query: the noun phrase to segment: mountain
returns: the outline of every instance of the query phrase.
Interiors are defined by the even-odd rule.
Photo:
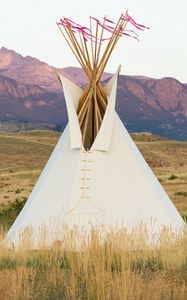
[[[20,122],[58,124],[63,127],[67,121],[66,109],[64,101],[63,91],[57,79],[56,72],[59,71],[82,87],[87,84],[87,78],[81,69],[72,67],[61,69],[54,68],[43,62],[35,58],[28,56],[24,57],[12,50],[9,50],[4,47],[0,49],[0,121],[5,122],[13,121]],[[173,78],[169,78],[155,79],[143,76],[130,76],[120,75],[118,83],[117,100],[116,108],[122,120],[130,132],[136,131],[146,131],[172,138],[180,140],[187,140],[187,85],[181,83],[177,80]],[[104,85],[107,82],[111,74],[105,73],[102,79]]]
[[[0,74],[25,84],[31,84],[38,85],[43,88],[47,91],[51,91],[53,92],[60,91],[60,87],[58,82],[56,79],[56,72],[55,74],[56,69],[41,61],[35,58],[28,56],[24,57],[12,50],[9,50],[3,47],[0,50]]]
[[[119,113],[127,128],[131,131],[149,131],[156,134],[166,136],[170,138],[181,140],[187,140],[187,87],[183,84],[173,78],[151,79],[152,78],[147,79],[129,76],[125,76],[121,75],[119,78],[117,100],[117,110]]]
[[[83,85],[87,83],[87,78],[82,69],[78,68],[70,67],[62,69],[52,67],[45,63],[37,59],[30,56],[24,57],[12,50],[9,50],[4,47],[0,48],[0,75],[8,77],[21,82],[25,84],[31,84],[38,85],[47,91],[57,92],[61,92],[61,87],[57,79],[56,71],[61,71],[64,75],[70,79]],[[108,78],[111,74],[105,74],[102,79]]]
[[[30,84],[25,84],[10,78],[0,75],[0,121],[11,121],[13,120],[25,122],[41,123],[42,122],[55,123],[55,124],[59,123],[61,124],[65,122],[66,116],[66,111],[65,104],[63,100],[63,94],[55,91],[47,91],[38,85]]]

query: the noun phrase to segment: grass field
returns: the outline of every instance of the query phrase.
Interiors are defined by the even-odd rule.
[[[23,249],[15,253],[0,246],[0,300],[22,300],[26,299],[37,300],[59,300],[63,299],[74,300],[151,300],[187,300],[187,233],[174,244],[168,245],[168,238],[163,239],[160,246],[154,249],[145,246],[129,251],[128,245],[133,237],[126,236],[125,232],[119,232],[117,235],[111,232],[103,245],[99,242],[99,232],[93,232],[89,245],[83,245],[79,252],[72,249],[66,250],[58,246],[49,251],[43,249],[31,252]],[[7,228],[13,221],[26,200],[51,153],[60,135],[59,133],[46,131],[34,131],[32,132],[12,134],[0,133],[0,226],[0,242],[3,237]],[[133,139],[163,186],[182,215],[187,217],[187,142],[177,142],[146,134],[132,134]],[[68,239],[73,239],[72,234]]]

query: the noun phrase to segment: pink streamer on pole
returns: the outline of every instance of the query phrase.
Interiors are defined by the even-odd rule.
[[[59,20],[61,21],[56,24],[61,25],[67,26],[68,25],[67,22],[62,19]]]
[[[107,29],[107,28],[112,30],[116,29],[114,27],[107,25],[102,25],[103,27]]]
[[[100,20],[94,17],[90,16],[90,19],[92,19],[96,21],[96,22],[101,24]]]
[[[84,35],[88,37],[96,39],[96,36],[95,36],[83,31]]]
[[[73,33],[82,33],[83,35],[84,40],[87,41],[88,38],[95,38],[95,37],[90,35],[88,32],[90,32],[90,29],[75,22],[67,18],[63,18],[65,19],[60,19],[60,22],[56,23],[59,25],[62,25],[66,27],[70,27],[72,29]]]
[[[147,27],[144,25],[136,22],[130,15],[126,14],[126,15],[121,17],[122,20],[128,21],[138,29],[140,30],[149,29],[151,28]]]
[[[114,26],[108,25],[111,24],[115,24],[113,21],[105,17],[104,18],[104,22],[102,23],[101,24],[100,20],[94,17],[90,16],[90,19],[94,20],[101,27],[107,31],[113,34],[115,34],[119,36],[125,35],[133,38],[139,41],[139,36],[135,31],[131,30],[127,30],[122,27],[118,27],[117,30]],[[71,29],[74,33],[80,33],[83,35],[84,41],[88,42],[88,39],[93,41],[95,42],[97,38],[97,37],[92,34],[91,35],[91,30],[87,27],[81,25],[69,19],[64,17],[64,18],[59,20],[61,21],[56,23],[59,25],[62,25],[66,27]],[[129,22],[136,28],[139,30],[149,29],[149,27],[147,27],[142,24],[138,23],[126,12],[126,14],[121,16],[121,20],[123,20]],[[112,37],[103,37],[100,41],[105,41],[110,39]],[[108,24],[105,23],[110,23]]]
[[[78,27],[82,27],[83,26],[67,18],[64,18],[65,22],[66,20],[68,24],[69,23],[73,25],[74,27],[74,25]],[[86,28],[86,27],[85,26],[85,28]]]
[[[89,31],[90,31],[90,29],[75,22],[67,18],[63,18],[65,19],[60,19],[60,23],[57,24],[62,25],[69,27],[68,26],[78,30],[82,30],[83,29]]]
[[[125,32],[130,32],[134,34],[138,37],[140,36],[134,31],[132,30],[125,30]]]
[[[115,24],[113,21],[105,17],[104,18],[105,21],[110,23]]]
[[[150,29],[150,28],[142,24],[137,23],[132,17],[128,15],[128,16],[132,22],[138,26],[146,29]]]
[[[115,28],[111,26],[107,25],[102,25],[104,24],[99,23],[99,27],[100,26],[109,32],[113,34],[114,33],[117,35],[121,35],[121,30],[120,32],[116,31],[115,33]]]

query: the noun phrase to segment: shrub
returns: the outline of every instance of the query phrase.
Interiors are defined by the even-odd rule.
[[[175,195],[178,196],[182,196],[187,197],[187,192],[178,191],[180,192],[175,192],[174,196]]]
[[[27,199],[26,197],[22,197],[18,198],[15,198],[17,199],[13,202],[9,202],[5,205],[1,205],[0,210],[0,221],[1,225],[8,226],[10,226],[14,221],[23,207]]]
[[[182,215],[183,220],[187,223],[187,215]]]
[[[178,177],[177,176],[173,174],[167,179],[170,180],[174,180]]]

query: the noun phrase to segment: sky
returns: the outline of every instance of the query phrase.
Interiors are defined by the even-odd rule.
[[[56,23],[61,17],[66,16],[82,24],[86,24],[90,15],[101,18],[105,15],[113,20],[117,20],[120,14],[128,9],[129,14],[138,21],[150,27],[150,29],[140,33],[140,43],[133,39],[127,38],[122,39],[113,54],[106,70],[114,73],[120,63],[122,66],[122,74],[131,75],[142,75],[154,78],[173,77],[187,84],[187,0],[117,0],[76,0],[78,1],[68,0],[0,0],[0,45],[13,50],[25,56],[29,55],[37,58],[53,66],[63,68],[69,66],[78,66],[78,64],[68,48],[59,31]]]

